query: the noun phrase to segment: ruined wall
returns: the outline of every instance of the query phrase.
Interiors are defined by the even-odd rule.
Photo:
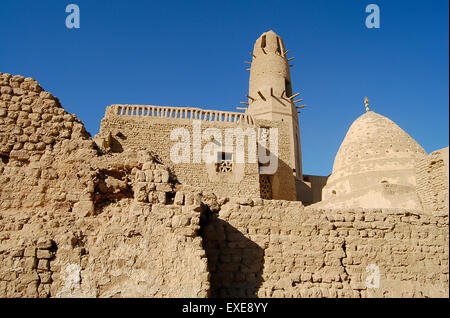
[[[19,214],[2,211],[0,222],[0,297],[204,297],[208,295],[209,285],[206,257],[202,245],[202,240],[196,233],[199,224],[200,212],[194,211],[194,206],[169,205],[171,206],[155,205],[139,209],[130,209],[130,202],[124,200],[107,208],[99,215],[80,218],[73,214],[42,210]]]
[[[426,209],[438,211],[443,210],[448,210],[449,206],[449,167],[448,160],[449,156],[448,147],[434,152],[418,162],[416,166],[417,192],[423,206]]]
[[[34,79],[0,73],[0,186],[0,297],[183,297],[205,297],[209,291],[208,275],[202,241],[198,234],[201,209],[192,202],[174,204],[174,183],[166,167],[152,160],[149,154],[142,156],[135,150],[117,154],[101,153],[76,116],[65,112],[57,99],[42,89]],[[146,186],[142,188],[142,173],[146,173],[145,178]],[[146,197],[140,198],[144,190]]]
[[[218,216],[211,216],[204,230],[203,235],[211,273],[211,294],[223,297],[438,297],[448,297],[448,258],[449,254],[448,239],[448,212],[432,215],[417,211],[393,210],[318,210],[304,209],[299,202],[250,200],[240,202],[232,201],[223,206]],[[376,282],[371,278],[376,265],[379,270],[379,288],[367,288],[366,279],[372,287]]]
[[[17,209],[21,208],[42,207],[46,201],[61,205],[67,203],[68,208],[82,198],[89,199],[84,191],[91,172],[87,164],[91,159],[97,155],[93,142],[80,121],[75,115],[67,113],[61,106],[57,98],[44,91],[34,79],[0,73],[0,186],[0,206],[5,209]],[[72,172],[78,171],[78,177]]]

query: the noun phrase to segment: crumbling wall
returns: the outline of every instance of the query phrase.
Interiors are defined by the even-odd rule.
[[[419,211],[389,210],[319,210],[305,209],[297,202],[258,200],[231,201],[222,207],[218,215],[210,218],[204,230],[205,247],[211,273],[211,294],[226,297],[441,297],[448,297],[448,258],[449,254],[448,227],[448,212],[434,215]]]
[[[0,73],[0,257],[0,297],[203,297],[209,294],[209,281],[202,241],[198,234],[201,208],[198,201],[184,200],[184,194],[178,194],[178,204],[174,203],[175,185],[168,168],[153,160],[150,154],[133,149],[117,154],[101,153],[76,116],[65,112],[57,99],[42,89],[34,79]],[[144,190],[145,198],[140,197]]]
[[[434,152],[418,162],[416,166],[417,192],[422,204],[425,209],[437,211],[448,210],[449,208],[449,166],[448,162],[449,152],[448,153],[448,147]]]
[[[57,98],[42,89],[36,81],[30,78],[0,73],[0,155],[1,159],[0,166],[0,200],[2,209],[14,209],[42,207],[50,202],[58,208],[71,209],[75,202],[82,200],[91,200],[90,195],[86,190],[89,186],[93,171],[88,163],[98,154],[94,144],[81,122],[75,115],[67,113],[61,106]]]
[[[80,218],[71,213],[58,213],[52,210],[19,214],[2,211],[0,222],[0,297],[207,297],[209,290],[209,275],[207,269],[206,256],[202,247],[202,239],[196,234],[199,228],[200,214],[194,205],[154,205],[134,206],[126,199],[105,209],[102,214]]]

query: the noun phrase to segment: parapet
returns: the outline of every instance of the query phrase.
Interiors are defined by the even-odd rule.
[[[211,122],[232,123],[239,124],[256,125],[251,115],[243,113],[212,110],[206,110],[198,108],[184,107],[161,106],[145,105],[125,105],[113,104],[115,105],[108,106],[105,113],[105,117],[108,118],[120,116],[129,116],[145,118],[155,118],[179,120],[198,120]]]

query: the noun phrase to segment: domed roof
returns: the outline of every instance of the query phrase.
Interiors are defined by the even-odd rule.
[[[367,108],[367,112],[354,121],[344,139],[336,156],[332,173],[322,191],[323,201],[332,200],[337,200],[362,206],[377,206],[381,204],[372,190],[381,189],[392,189],[387,191],[399,191],[415,193],[416,181],[415,165],[418,161],[426,156],[425,150],[401,128],[389,119],[372,111]],[[390,202],[384,205],[388,206],[402,203]],[[353,202],[354,197],[361,197],[357,201]],[[417,203],[414,198],[407,202]],[[366,194],[366,199],[362,198]]]
[[[368,111],[353,122],[342,143],[335,159],[332,175],[332,179],[342,178],[351,174],[357,174],[368,171],[378,171],[398,169],[413,168],[410,163],[414,162],[418,159],[426,155],[426,151],[412,138],[402,129],[387,117],[378,114],[372,111]]]

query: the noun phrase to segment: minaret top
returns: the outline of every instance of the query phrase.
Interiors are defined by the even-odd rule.
[[[253,53],[253,57],[263,54],[277,54],[281,56],[285,56],[285,50],[283,41],[280,36],[279,36],[272,30],[264,33],[256,40]]]
[[[366,112],[369,112],[370,111],[369,106],[369,101],[367,97],[367,95],[364,99],[365,106],[366,110]]]

